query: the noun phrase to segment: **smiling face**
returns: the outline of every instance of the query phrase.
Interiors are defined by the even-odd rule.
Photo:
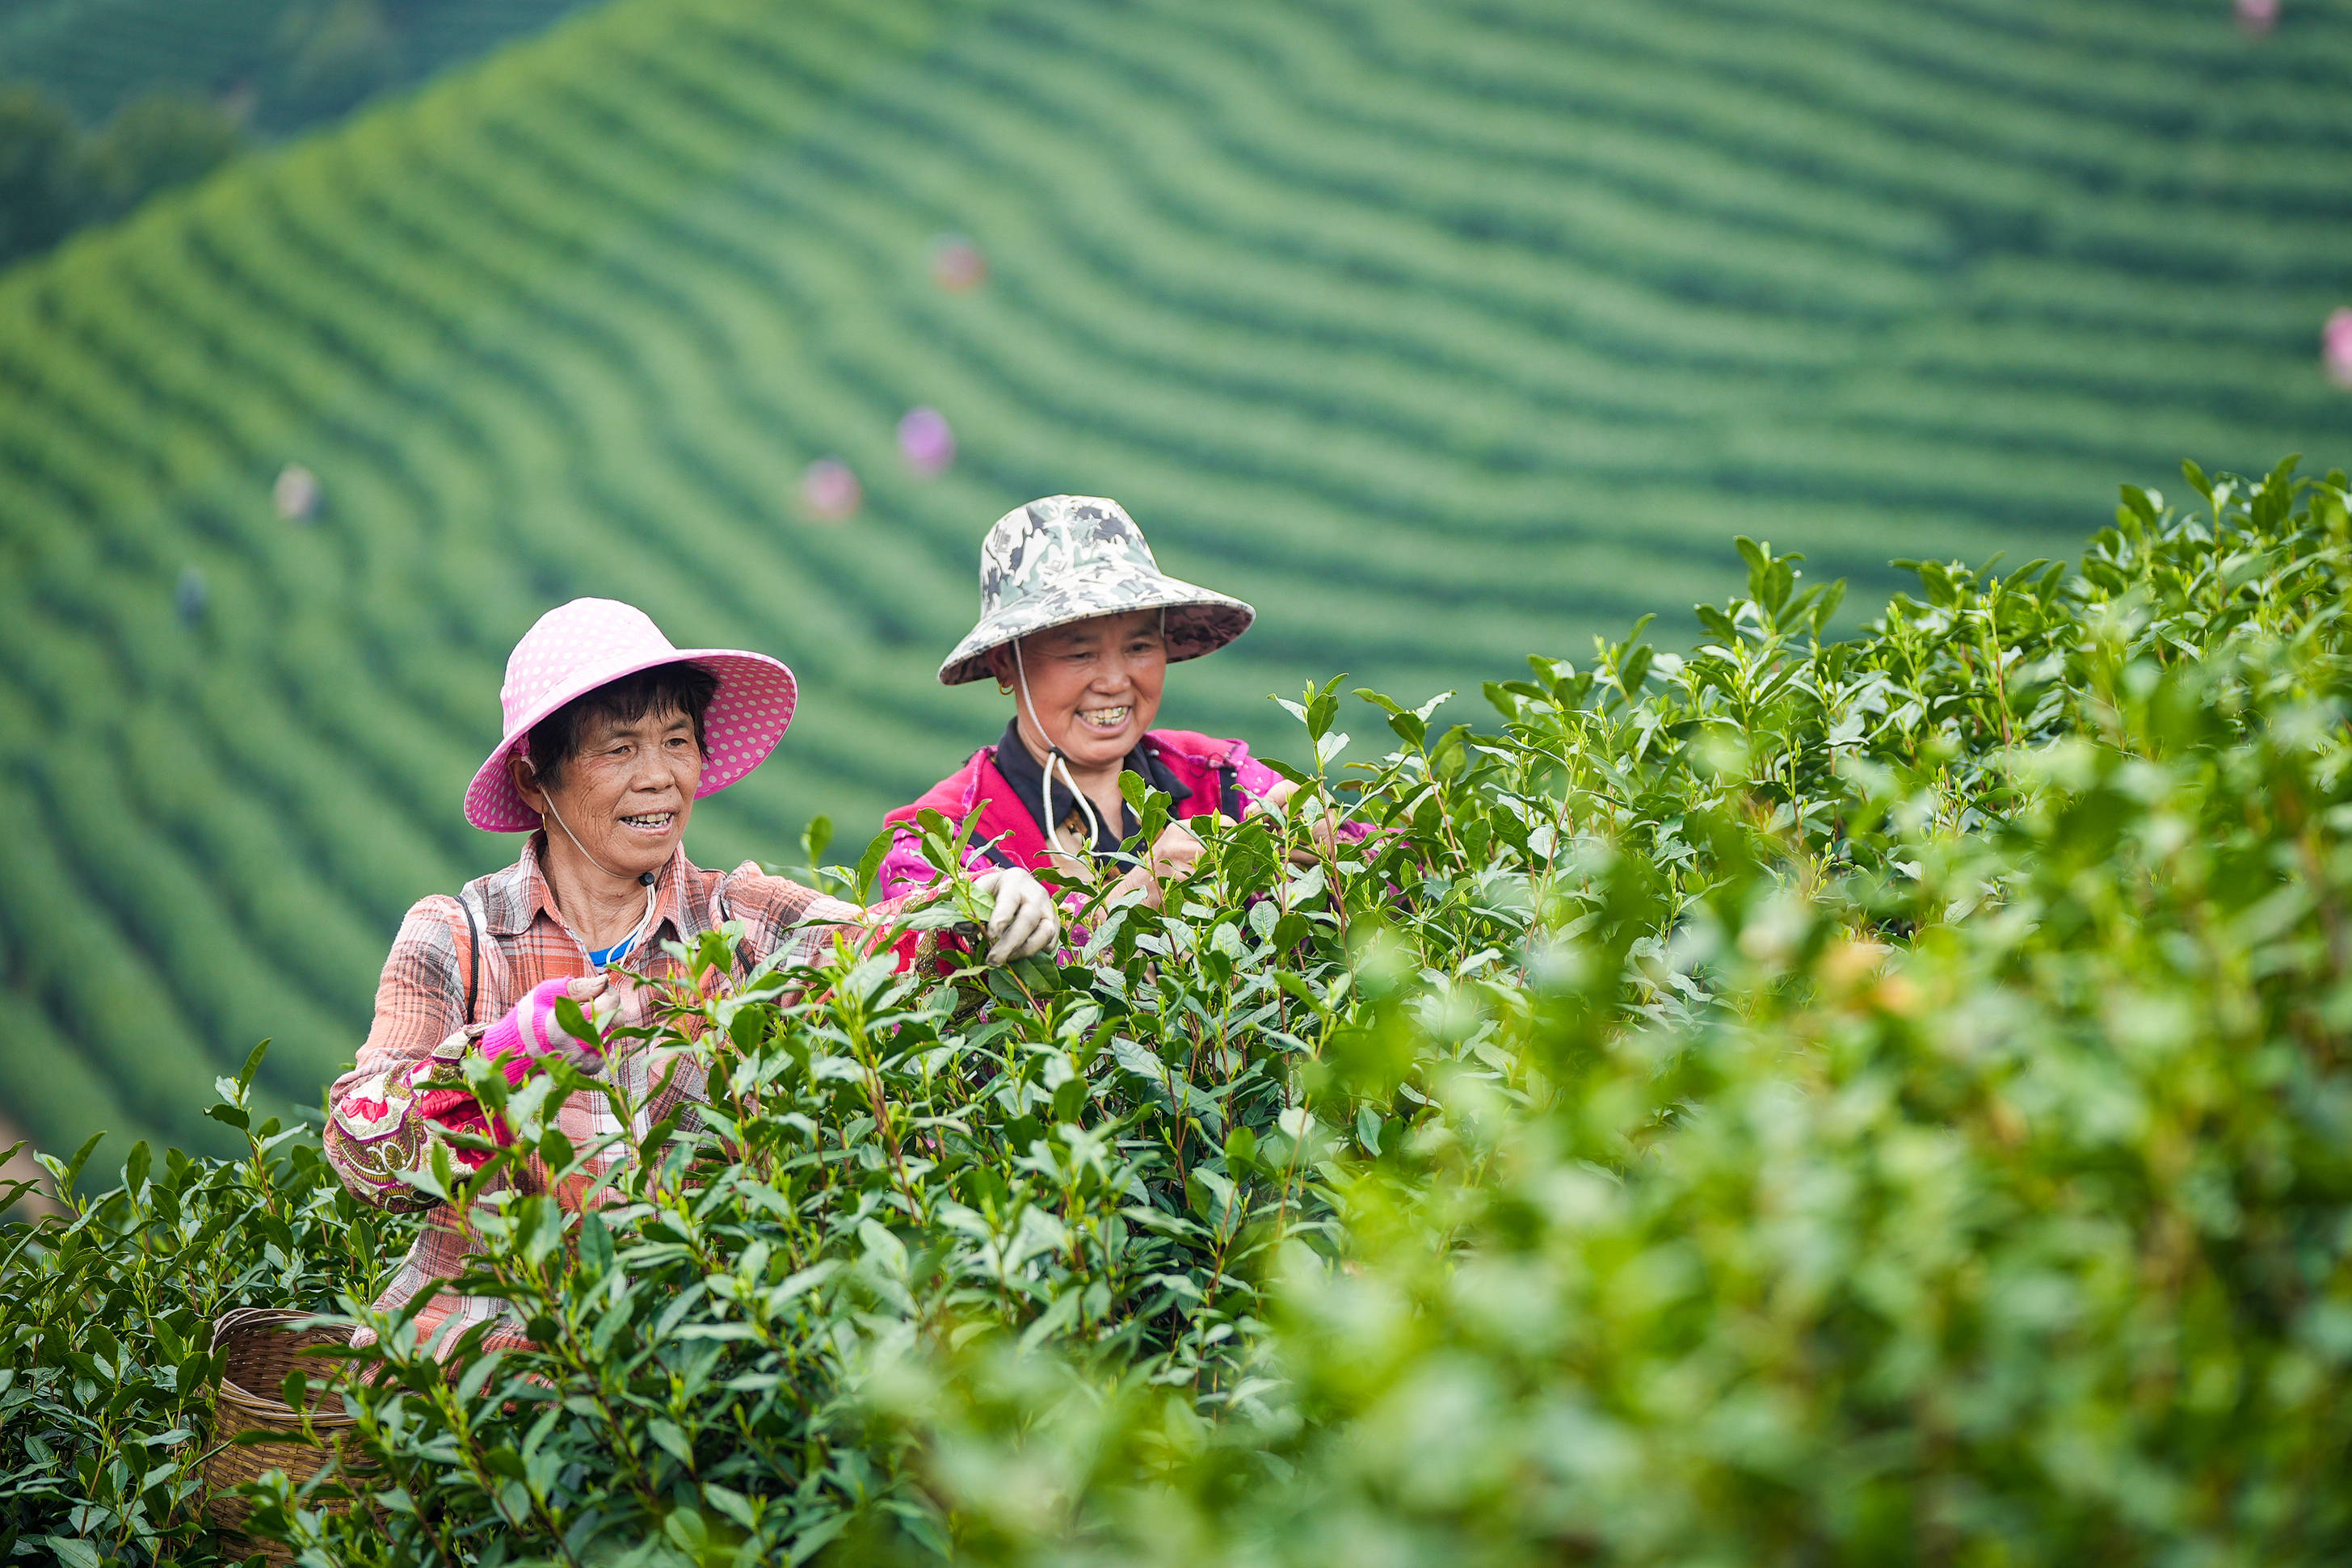
[[[1025,667],[1028,698],[1034,707],[1026,711],[1025,739],[1058,744],[1074,765],[1083,769],[1114,767],[1132,750],[1157,716],[1167,664],[1160,611],[1142,611],[1094,618],[1038,632],[1022,640],[1019,667],[1010,648],[993,650],[990,660],[1000,679],[1013,685],[1019,703],[1020,674]]]
[[[593,716],[581,724],[574,749],[556,770],[552,787],[543,786],[527,757],[518,755],[510,761],[518,791],[546,820],[550,852],[562,858],[575,847],[585,852],[592,867],[630,881],[663,866],[682,840],[706,760],[690,715],[667,706],[629,720]]]

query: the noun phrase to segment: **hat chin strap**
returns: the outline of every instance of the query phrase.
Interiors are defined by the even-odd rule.
[[[632,951],[653,924],[656,907],[656,873],[649,871],[639,874],[636,879],[646,890],[646,906],[645,915],[627,940],[627,946]],[[587,851],[569,827],[554,806],[552,797],[551,793],[547,797],[547,815],[552,816],[562,830],[582,855],[599,870],[618,880],[625,880],[622,873],[613,871]],[[587,951],[587,943],[582,941],[583,951]]]
[[[1087,850],[1090,854],[1101,833],[1101,824],[1090,800],[1074,779],[1062,748],[1045,734],[1044,726],[1027,685],[1021,641],[1015,637],[1013,644],[1023,704],[1045,743],[1048,754],[1041,777],[1039,818],[1050,839],[1057,831],[1051,810],[1050,794],[1054,772],[1058,768],[1079,804],[1089,827]]]
[[[616,872],[606,866],[587,851],[556,810],[551,794],[548,798],[548,813],[555,818],[559,826],[581,854],[599,870],[617,880],[627,880],[624,873]],[[653,872],[638,873],[635,879],[640,884],[651,888],[656,877]]]

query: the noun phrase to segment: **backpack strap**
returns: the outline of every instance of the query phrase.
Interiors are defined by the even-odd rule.
[[[466,917],[469,934],[467,959],[467,977],[465,1008],[465,1023],[469,1026],[476,1021],[476,1011],[478,1004],[480,959],[481,932],[478,917],[471,904],[461,893],[457,899]]]

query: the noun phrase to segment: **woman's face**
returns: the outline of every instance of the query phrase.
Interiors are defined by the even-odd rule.
[[[511,762],[519,792],[545,820],[550,845],[557,852],[572,848],[572,838],[596,864],[628,880],[664,865],[682,841],[705,762],[691,717],[674,709],[648,714],[632,722],[593,718],[582,727],[578,747],[562,768],[551,790],[534,779],[528,759],[519,754]]]
[[[997,649],[991,659],[1002,679],[1013,685],[1016,703],[1021,702],[1021,673],[1025,669],[1032,733],[1061,747],[1073,764],[1087,769],[1115,766],[1133,749],[1156,717],[1167,670],[1160,611],[1143,611],[1099,617],[1042,632],[1023,640],[1018,665],[1010,649]]]

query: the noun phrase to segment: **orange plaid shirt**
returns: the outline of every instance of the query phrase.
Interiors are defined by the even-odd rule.
[[[472,934],[458,898],[436,894],[409,910],[382,974],[373,1026],[354,1065],[331,1089],[326,1153],[348,1188],[377,1207],[430,1210],[426,1228],[373,1305],[395,1312],[426,1291],[436,1297],[418,1315],[419,1332],[446,1349],[467,1327],[507,1313],[505,1302],[447,1291],[470,1248],[463,1220],[401,1177],[426,1166],[437,1132],[479,1119],[464,1087],[463,1064],[486,1030],[541,981],[593,974],[585,948],[564,922],[541,867],[543,834],[532,833],[516,863],[467,884],[459,896],[472,905],[482,934],[472,1013],[466,1016]],[[684,979],[686,967],[661,944],[687,944],[730,921],[740,926],[736,981],[782,948],[786,966],[808,963],[838,934],[860,943],[906,901],[897,899],[866,911],[746,863],[727,873],[693,866],[681,848],[656,875],[655,925],[629,959],[630,971],[657,979]],[[619,1041],[601,1075],[637,1108],[627,1129],[632,1141],[704,1092],[703,1073],[690,1058],[656,1061],[642,1041]],[[624,1129],[602,1097],[574,1096],[559,1109],[556,1124],[577,1145],[587,1145]],[[618,1026],[643,1026],[650,997],[634,987],[624,997]],[[492,1331],[492,1343],[522,1343],[520,1326],[509,1321]],[[546,1169],[532,1155],[517,1185],[545,1184]],[[570,1180],[559,1198],[575,1205],[592,1176]],[[600,1175],[627,1153],[617,1142],[593,1168]]]

